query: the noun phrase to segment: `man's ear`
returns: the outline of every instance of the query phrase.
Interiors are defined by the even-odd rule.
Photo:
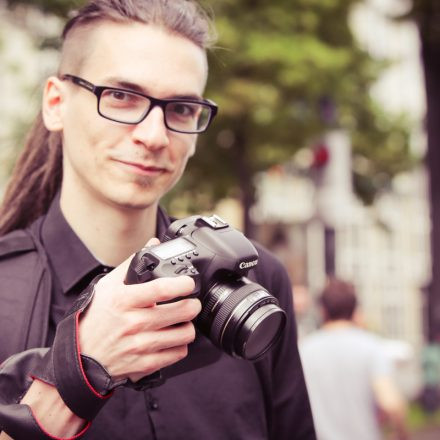
[[[62,105],[64,101],[64,84],[59,78],[52,76],[47,79],[43,93],[42,106],[42,113],[44,124],[48,130],[54,132],[61,131],[63,128],[62,109]]]

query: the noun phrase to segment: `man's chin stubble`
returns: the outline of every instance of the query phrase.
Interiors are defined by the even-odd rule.
[[[156,179],[150,176],[136,176],[134,180],[137,185],[143,188],[148,188],[152,186],[155,180]]]

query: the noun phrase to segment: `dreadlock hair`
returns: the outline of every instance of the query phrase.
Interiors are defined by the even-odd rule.
[[[124,23],[136,22],[161,27],[170,32],[188,39],[204,50],[209,49],[215,40],[215,32],[210,19],[195,1],[189,0],[90,0],[85,6],[72,14],[62,33],[63,45],[60,69],[68,67],[78,71],[88,52],[74,48],[76,31],[91,29],[94,24],[105,21]],[[46,213],[54,197],[61,187],[62,177],[62,134],[58,132],[49,132],[45,126],[40,111],[26,139],[24,148],[14,168],[0,208],[0,236],[13,230],[27,227],[36,219]],[[83,58],[71,60],[75,55]]]

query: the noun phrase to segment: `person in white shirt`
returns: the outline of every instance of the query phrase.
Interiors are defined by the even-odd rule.
[[[405,424],[406,403],[393,380],[391,360],[384,350],[384,345],[379,337],[357,326],[353,320],[357,304],[356,294],[353,285],[331,277],[320,296],[320,302],[323,324],[320,329],[304,338],[300,344],[300,352],[313,413],[318,440],[377,440],[382,438],[380,421],[382,417],[390,424],[398,439],[408,439]]]

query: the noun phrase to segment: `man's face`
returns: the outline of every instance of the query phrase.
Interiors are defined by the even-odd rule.
[[[165,127],[162,108],[154,107],[145,120],[136,125],[128,125],[110,121],[98,115],[96,95],[66,80],[59,84],[64,94],[60,105],[60,118],[62,122],[64,162],[63,190],[68,190],[70,194],[83,195],[118,207],[141,209],[156,205],[159,200],[179,179],[189,158],[195,151],[196,135],[172,132]],[[141,24],[119,24],[103,21],[92,33],[87,43],[92,45],[80,72],[61,72],[65,74],[73,73],[96,85],[117,87],[141,92],[157,98],[187,97],[200,98],[203,92],[207,76],[206,57],[204,51],[187,39],[168,33],[160,28]]]

